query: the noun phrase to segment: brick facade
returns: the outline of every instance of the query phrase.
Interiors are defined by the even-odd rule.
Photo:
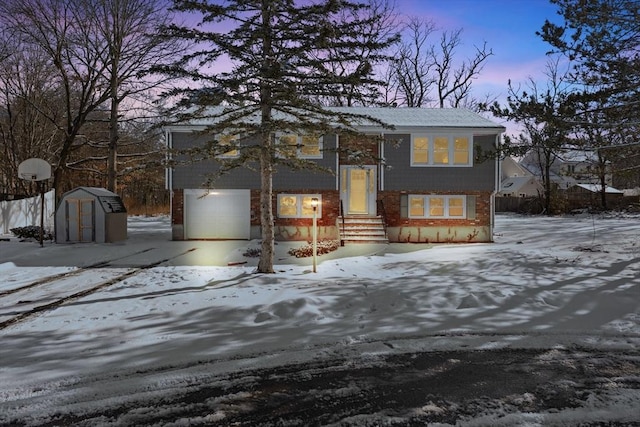
[[[278,240],[309,240],[311,237],[312,218],[278,218],[277,205],[278,194],[320,194],[322,199],[322,204],[321,215],[317,219],[319,239],[338,239],[338,234],[336,225],[339,214],[339,192],[335,190],[323,190],[319,191],[305,190],[280,190],[273,193],[273,211],[275,226],[275,235]],[[251,190],[251,225],[254,227],[260,227],[260,190]]]
[[[472,218],[462,219],[438,219],[426,218],[422,219],[412,218],[402,214],[401,201],[403,196],[409,196],[407,191],[383,191],[378,193],[378,199],[381,203],[381,212],[377,212],[384,216],[390,241],[395,242],[429,243],[476,242],[492,242],[492,236],[491,224],[492,218],[491,204],[492,192],[465,192],[464,196],[475,196],[474,212]],[[460,195],[460,192],[438,192],[437,195]],[[436,195],[432,192],[419,192],[413,191],[409,194]]]

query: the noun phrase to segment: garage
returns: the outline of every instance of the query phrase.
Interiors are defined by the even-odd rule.
[[[184,189],[184,226],[186,239],[250,239],[250,217],[251,213],[250,202],[250,190],[218,190]]]

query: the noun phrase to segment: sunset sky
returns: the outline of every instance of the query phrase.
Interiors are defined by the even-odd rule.
[[[546,53],[551,47],[540,39],[535,33],[540,30],[546,18],[555,23],[563,23],[562,19],[557,13],[557,7],[546,0],[397,0],[398,11],[410,15],[418,16],[434,21],[439,28],[450,30],[463,28],[462,39],[464,44],[459,52],[464,55],[463,49],[467,50],[466,56],[472,55],[474,45],[481,46],[486,41],[488,47],[493,50],[494,55],[489,58],[482,73],[474,85],[474,92],[479,98],[488,92],[498,96],[506,94],[507,83],[510,78],[513,83],[525,82],[529,77],[537,79],[542,76],[548,59]]]
[[[564,20],[557,14],[557,7],[548,0],[389,0],[395,3],[397,13],[404,19],[415,17],[434,22],[438,30],[455,30],[462,29],[461,39],[462,43],[455,58],[459,60],[474,57],[475,46],[481,47],[485,41],[494,54],[488,59],[482,72],[472,86],[473,96],[482,100],[489,96],[504,104],[509,80],[515,85],[526,84],[529,78],[543,82],[547,80],[544,74],[546,65],[549,59],[546,54],[551,47],[535,34],[542,28],[545,18],[560,25]],[[428,42],[432,44],[438,43],[439,32]],[[512,127],[506,121],[507,128]]]

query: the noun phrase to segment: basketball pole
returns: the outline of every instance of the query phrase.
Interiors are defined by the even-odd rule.
[[[43,247],[44,233],[43,228],[44,230],[44,205],[45,201],[44,194],[45,196],[44,187],[44,181],[38,181],[38,184],[40,188],[41,209],[40,216],[40,246]]]

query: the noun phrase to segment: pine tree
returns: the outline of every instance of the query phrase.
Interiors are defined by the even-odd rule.
[[[552,0],[558,7],[564,22],[560,25],[546,21],[539,35],[557,51],[565,55],[573,64],[572,80],[581,91],[573,96],[582,107],[571,120],[574,124],[585,148],[597,152],[602,177],[607,163],[616,162],[626,172],[639,177],[640,165],[638,161],[638,140],[640,133],[638,122],[638,97],[640,93],[640,3],[636,0]],[[604,178],[601,178],[601,202],[606,206]],[[640,184],[640,178],[636,178],[635,186]]]
[[[180,120],[206,119],[213,124],[206,130],[213,137],[205,151],[212,156],[230,150],[214,137],[233,128],[240,134],[260,141],[257,145],[241,145],[239,157],[222,162],[221,172],[252,162],[259,164],[261,181],[260,214],[262,245],[258,272],[273,273],[274,239],[272,193],[272,175],[277,164],[298,168],[313,167],[312,163],[299,160],[290,155],[284,144],[273,137],[276,131],[323,135],[339,127],[346,131],[353,131],[352,121],[362,117],[326,108],[318,104],[317,98],[338,98],[343,95],[339,91],[362,84],[368,86],[380,84],[373,77],[373,67],[379,61],[386,60],[383,51],[395,41],[394,37],[362,37],[358,29],[381,18],[364,2],[341,0],[326,0],[313,2],[288,0],[240,0],[221,2],[202,0],[174,0],[174,10],[195,15],[199,21],[197,25],[171,25],[165,29],[165,36],[195,42],[194,49],[175,62],[160,69],[164,73],[192,79],[199,87],[179,87],[167,94],[182,98],[177,107],[184,108]],[[359,54],[364,46],[369,53],[365,62]],[[358,100],[358,91],[348,93],[355,104]],[[368,93],[364,90],[361,95],[363,103]],[[217,71],[225,65],[229,71]],[[338,74],[337,69],[350,71]]]
[[[555,189],[551,179],[551,167],[558,155],[569,142],[572,128],[568,121],[575,114],[574,105],[571,99],[571,89],[565,80],[565,74],[559,71],[557,61],[550,60],[547,64],[547,69],[546,73],[548,80],[545,87],[539,87],[535,81],[530,80],[527,88],[522,90],[519,86],[515,88],[510,81],[506,105],[501,105],[496,101],[490,106],[482,106],[495,116],[505,118],[520,124],[524,132],[514,138],[505,135],[505,141],[500,150],[502,155],[514,155],[519,156],[530,155],[537,170],[535,172],[542,183],[544,189],[543,200],[544,211],[549,215],[555,213],[552,204]]]

